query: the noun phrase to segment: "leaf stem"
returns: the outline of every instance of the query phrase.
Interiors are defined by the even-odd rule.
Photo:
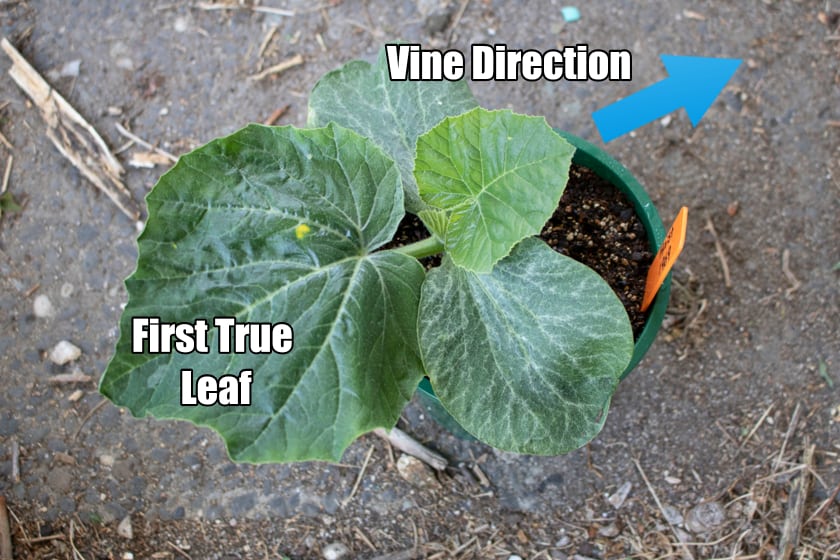
[[[423,240],[407,245],[393,249],[393,251],[411,256],[417,259],[419,259],[437,254],[443,251],[444,246],[436,237],[432,236]]]

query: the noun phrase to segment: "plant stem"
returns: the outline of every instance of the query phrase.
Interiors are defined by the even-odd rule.
[[[444,247],[442,243],[432,236],[423,240],[407,245],[393,249],[393,251],[405,254],[413,257],[419,259],[437,254],[443,251]]]

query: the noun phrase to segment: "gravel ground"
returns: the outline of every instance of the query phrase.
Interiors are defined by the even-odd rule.
[[[135,267],[137,227],[58,153],[47,138],[39,112],[6,74],[11,62],[0,56],[0,130],[11,146],[0,147],[2,163],[13,160],[7,188],[23,211],[4,214],[0,227],[0,490],[9,505],[16,558],[176,558],[325,558],[332,542],[348,547],[346,558],[369,558],[405,550],[404,558],[601,558],[674,556],[771,558],[803,472],[814,472],[797,558],[838,558],[840,381],[840,3],[834,1],[666,2],[586,2],[579,22],[565,23],[556,1],[520,3],[480,0],[443,6],[431,0],[269,3],[295,12],[289,17],[243,6],[228,10],[202,10],[200,1],[0,1],[1,31],[117,151],[125,142],[116,124],[176,155],[290,105],[277,124],[305,124],[307,93],[321,74],[353,58],[373,59],[381,43],[397,38],[441,48],[492,42],[539,50],[586,42],[593,48],[632,50],[633,82],[471,82],[481,105],[546,116],[548,123],[598,143],[591,112],[666,76],[658,54],[738,57],[745,61],[696,130],[681,111],[610,143],[607,149],[640,179],[667,222],[683,204],[690,208],[688,241],[676,269],[671,309],[658,340],[638,368],[620,386],[603,433],[586,448],[562,457],[515,456],[453,437],[431,422],[416,401],[405,412],[401,427],[449,458],[453,467],[443,475],[404,479],[387,444],[370,434],[348,449],[341,465],[240,465],[231,463],[214,433],[182,423],[133,418],[100,398],[95,387],[115,344],[120,310],[127,298],[122,281]],[[123,180],[139,202],[167,166],[129,170]],[[48,354],[63,339],[82,349],[79,359],[59,367]],[[299,53],[305,63],[262,81],[247,77]],[[93,377],[87,383],[53,384],[50,378],[77,370]],[[705,528],[695,523],[700,503],[718,504]],[[619,508],[608,500],[628,482],[631,490]],[[808,445],[816,448],[812,469],[800,468]],[[125,164],[138,149],[133,145],[117,156]],[[19,480],[13,474],[14,447],[19,448]]]

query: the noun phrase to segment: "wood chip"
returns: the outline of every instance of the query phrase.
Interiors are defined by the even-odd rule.
[[[373,432],[380,437],[387,440],[393,447],[417,458],[423,461],[436,470],[440,471],[445,470],[448,465],[448,461],[441,455],[425,447],[400,429],[395,427],[389,432],[379,427]]]
[[[13,560],[13,553],[11,535],[11,531],[7,509],[5,496],[0,496],[0,560]]]
[[[92,381],[93,377],[85,374],[78,370],[71,373],[54,375],[47,380],[51,384],[83,383]]]
[[[277,75],[293,67],[303,64],[304,60],[302,56],[298,54],[251,76],[247,79],[254,81],[258,81],[272,75]]]
[[[128,163],[130,166],[138,168],[153,168],[157,165],[170,165],[172,162],[168,156],[152,151],[147,152],[140,152],[134,153]]]

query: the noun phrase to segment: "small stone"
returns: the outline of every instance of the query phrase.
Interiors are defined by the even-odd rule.
[[[427,488],[435,485],[436,480],[430,468],[425,463],[414,457],[403,453],[397,461],[397,469],[402,478],[414,486],[421,488]]]
[[[665,116],[660,119],[660,123],[662,127],[668,127],[672,121],[672,117],[670,114]]]
[[[55,316],[55,310],[48,296],[41,294],[34,299],[33,308],[34,313],[37,318],[49,318]]]
[[[60,289],[60,294],[62,298],[69,298],[73,294],[75,289],[73,284],[65,282]]]
[[[598,531],[599,536],[610,538],[616,537],[620,532],[620,531],[615,523],[612,523],[605,526],[599,528]]]
[[[121,555],[121,559],[124,560],[134,560],[134,556],[133,553],[129,552],[125,552]]]
[[[106,467],[112,467],[115,462],[115,456],[108,454],[102,454],[99,458],[101,464]]]
[[[665,476],[664,479],[666,482],[672,485],[678,485],[682,482],[679,478],[671,476]]]
[[[685,528],[694,533],[705,533],[711,531],[724,523],[726,516],[723,507],[717,502],[710,502],[706,503],[702,503],[690,509],[685,517]]]
[[[567,546],[571,543],[571,539],[572,538],[567,535],[563,535],[555,542],[554,546],[558,548],[562,548]]]
[[[178,16],[174,21],[173,27],[176,32],[181,33],[185,32],[189,27],[189,22],[188,18],[183,16]]]
[[[49,358],[52,362],[58,365],[63,365],[77,359],[81,356],[81,349],[66,340],[62,340],[50,351]]]
[[[522,557],[518,555],[514,554],[513,554],[508,557],[508,560],[522,560]]]
[[[680,511],[676,508],[670,505],[663,505],[663,514],[665,517],[667,522],[672,525],[679,525],[683,523],[683,517]]]
[[[133,539],[133,530],[130,516],[126,516],[126,517],[122,519],[118,525],[117,530],[118,535],[124,538],[129,539]]]
[[[80,400],[84,395],[84,391],[80,390],[76,390],[68,397],[68,401],[75,403],[76,402]]]
[[[350,552],[347,546],[339,542],[335,542],[327,545],[323,550],[323,556],[324,560],[339,560],[347,556]]]
[[[81,61],[80,59],[75,59],[71,61],[64,64],[59,72],[59,77],[70,77],[74,78],[79,76]]]
[[[632,488],[632,483],[628,481],[620,485],[619,489],[608,498],[608,502],[616,509],[618,509],[622,506],[629,494]]]

